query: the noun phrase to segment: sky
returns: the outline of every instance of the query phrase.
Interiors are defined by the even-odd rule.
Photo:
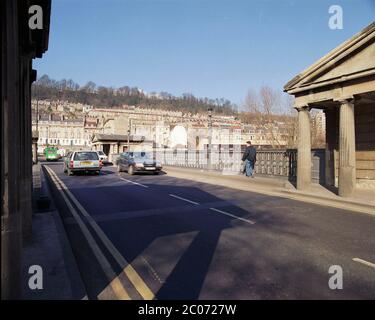
[[[52,0],[52,10],[49,49],[42,59],[37,59],[34,64],[39,76],[47,74],[54,79],[72,79],[82,85],[91,80],[98,85],[118,87],[126,85],[140,88],[148,92],[165,91],[177,96],[186,93],[191,93],[198,97],[225,98],[237,104],[242,104],[249,89],[257,90],[262,86],[267,85],[281,91],[284,85],[292,78],[341,43],[375,21],[375,0]],[[329,9],[330,5],[340,5],[343,10],[343,30],[330,30],[328,23],[330,16]]]

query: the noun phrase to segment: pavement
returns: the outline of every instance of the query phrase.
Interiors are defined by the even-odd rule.
[[[230,183],[226,178],[200,173],[200,180],[196,177],[176,177],[176,170],[165,168],[166,173],[159,175],[137,175],[131,176],[126,173],[117,173],[114,167],[105,167],[99,176],[78,174],[73,176],[63,174],[62,163],[49,163],[44,166],[55,202],[89,299],[309,299],[374,299],[375,295],[375,217],[366,213],[301,201],[272,194],[272,181],[258,179],[258,185],[242,190],[242,183],[251,183],[243,177],[228,177],[239,181]],[[343,273],[343,289],[332,290],[329,286],[331,266],[339,266]]]
[[[51,299],[56,300],[79,299],[85,299],[86,293],[80,274],[70,247],[70,243],[67,237],[59,214],[53,201],[40,164],[37,164],[33,166],[33,215],[32,226],[33,232],[30,238],[24,239],[22,257],[22,276],[23,280],[22,295],[22,299],[31,300],[38,300]],[[34,266],[41,266],[43,275],[41,289],[31,289],[28,282],[34,273],[29,268]],[[49,206],[42,209],[39,203],[42,197],[44,206],[46,198],[50,200]]]

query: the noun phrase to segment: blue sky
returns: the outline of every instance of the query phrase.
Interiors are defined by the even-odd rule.
[[[90,80],[99,85],[119,87],[124,85],[140,87],[146,91],[166,91],[178,96],[187,92],[199,97],[226,98],[237,104],[241,104],[249,88],[256,89],[263,85],[268,85],[280,90],[287,81],[335,47],[375,20],[375,0],[93,0],[52,0],[52,14],[49,49],[43,58],[34,63],[39,76],[46,74],[55,79],[72,79],[82,85]],[[342,6],[344,14],[344,30],[332,30],[328,28],[329,7],[336,4]]]

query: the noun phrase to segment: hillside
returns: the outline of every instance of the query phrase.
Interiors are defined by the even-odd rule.
[[[192,113],[207,112],[208,109],[212,108],[216,114],[230,115],[234,115],[237,107],[228,100],[222,98],[220,99],[198,98],[190,94],[183,94],[180,98],[165,92],[146,94],[140,88],[125,86],[118,88],[99,86],[92,82],[88,82],[85,86],[80,86],[72,80],[68,80],[64,79],[59,81],[50,79],[48,75],[44,75],[33,84],[32,98],[42,100],[56,100],[65,101],[73,103],[80,103],[97,107],[103,107],[110,108],[125,105],[135,106],[139,107],[179,111]]]

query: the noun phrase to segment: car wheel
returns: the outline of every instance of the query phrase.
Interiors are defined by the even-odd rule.
[[[134,170],[132,166],[129,166],[128,170],[128,174],[130,175],[134,175]]]
[[[159,175],[159,171],[156,171],[152,173],[155,175]]]
[[[100,174],[100,171],[96,171],[95,174],[98,175]]]

